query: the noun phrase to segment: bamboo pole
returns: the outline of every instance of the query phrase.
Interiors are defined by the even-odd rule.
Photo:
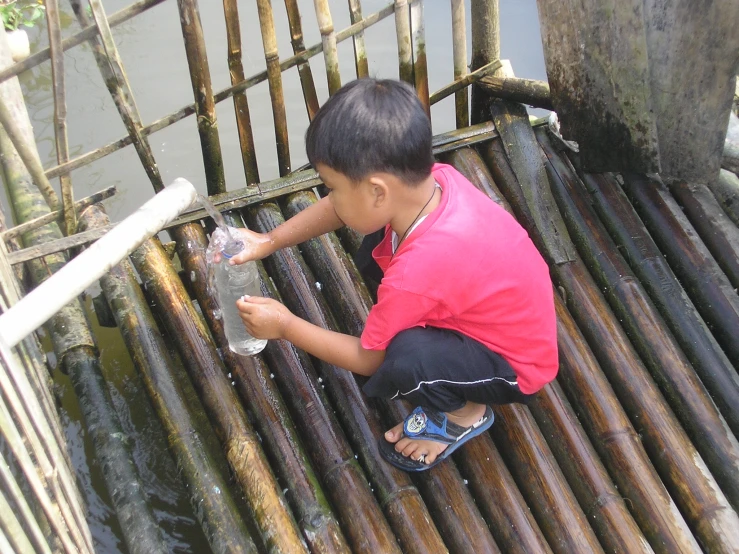
[[[631,515],[621,494],[616,488],[581,426],[573,409],[567,400],[563,391],[555,381],[541,391],[529,407],[539,428],[543,434],[570,486],[605,551],[652,554],[652,549]]]
[[[51,550],[38,522],[17,482],[15,477],[11,472],[4,455],[0,452],[0,481],[6,494],[11,498],[14,503],[14,507],[24,526],[28,530],[29,538],[37,552],[44,554],[51,554]],[[0,510],[1,513],[6,510]]]
[[[410,0],[410,23],[413,45],[413,53],[412,57],[413,61],[414,85],[418,96],[429,118],[431,118],[430,109],[427,59],[426,50],[425,31],[423,15],[423,4],[422,0]]]
[[[499,8],[499,0],[476,0],[471,6],[471,21],[472,49],[470,69],[473,72],[486,65],[500,59]],[[488,119],[488,115],[484,113],[486,100],[477,88],[473,86],[471,93],[471,123],[475,124]]]
[[[271,0],[257,0],[258,11],[262,41],[266,62],[269,87],[277,149],[278,166],[280,176],[284,176],[291,172],[288,131],[284,99],[280,63],[271,4]]]
[[[538,425],[545,437],[553,437],[547,441],[572,489],[605,550],[615,552],[648,552],[652,551],[625,505],[580,425],[562,390],[556,382],[544,388],[529,406]],[[506,209],[510,210],[480,157],[473,149],[461,149],[446,157],[448,161],[475,185],[480,190]]]
[[[362,459],[379,494],[380,500],[396,535],[405,551],[438,551],[442,546],[441,540],[436,529],[427,527],[431,519],[417,492],[411,495],[412,485],[407,475],[382,462],[376,448],[376,437],[382,436],[383,430],[379,424],[377,413],[368,406],[364,397],[360,396],[359,404],[366,413],[363,418],[372,426],[371,434],[366,435],[364,449],[368,449]],[[321,285],[321,289],[343,332],[357,336],[361,333],[372,302],[370,294],[350,257],[345,253],[335,234],[329,233],[302,244],[302,253]],[[287,197],[283,210],[289,218],[316,202],[316,197],[311,192],[300,192]],[[472,525],[480,519],[476,509],[470,514],[465,506],[459,503],[456,515]],[[430,497],[437,494],[433,501],[437,506],[445,505],[448,499],[437,489],[431,487],[425,496],[428,504]],[[447,545],[451,550],[464,551],[458,540],[450,540],[454,533],[445,533]],[[456,527],[457,533],[464,538],[466,525]],[[379,411],[386,412],[392,409],[381,401]],[[354,388],[351,376],[345,374],[349,387]],[[447,490],[455,486],[451,481],[445,485]],[[400,490],[407,492],[395,500]],[[412,508],[416,498],[420,508]],[[418,537],[424,537],[424,542],[419,543]],[[476,528],[474,535],[483,532]],[[466,551],[480,551],[475,548]],[[451,530],[455,525],[448,525]]]
[[[470,85],[478,82],[483,77],[503,66],[501,60],[495,60],[490,63],[462,77],[443,87],[430,95],[430,104],[433,105],[448,96],[462,90]],[[482,124],[484,121],[473,126]]]
[[[48,205],[55,210],[61,209],[57,195],[45,174],[37,152],[34,147],[35,143],[32,134],[26,133],[17,125],[16,119],[20,104],[18,103],[13,104],[13,98],[5,98],[0,104],[0,123],[12,144]],[[5,32],[3,28],[0,32],[0,49],[3,53],[3,57],[10,59],[10,54],[5,45],[4,38]]]
[[[176,373],[175,366],[136,278],[130,261],[126,259],[111,269],[100,281],[106,300],[111,307],[124,341],[135,365],[141,375],[148,394],[167,435],[169,446],[177,465],[178,472],[186,485],[193,510],[213,551],[217,553],[257,551],[238,513],[229,485],[220,475],[194,424]],[[109,219],[100,205],[93,205],[80,214],[80,225],[83,229],[106,224]]]
[[[468,73],[467,60],[467,44],[466,21],[465,4],[463,0],[451,0],[453,53],[454,81],[457,81],[462,78]],[[457,129],[469,127],[469,90],[465,87],[455,93],[455,103],[456,125]]]
[[[585,340],[563,302],[555,295],[558,326],[558,345],[561,364],[558,381],[565,389],[571,402],[576,406],[579,412],[588,415],[580,420],[619,488],[630,500],[630,508],[638,524],[656,553],[694,552],[698,547],[688,527],[658,476],[624,410]],[[530,221],[521,189],[499,142],[495,141],[486,147],[484,157],[496,180],[512,202],[517,217]],[[574,296],[577,308],[588,297]],[[573,289],[567,294],[578,293],[580,289]],[[592,295],[594,291],[590,288],[584,291]],[[596,311],[591,317],[601,317]],[[578,273],[573,281],[577,283]]]
[[[48,47],[32,54],[27,58],[8,67],[0,71],[0,83],[38,65],[51,58],[51,51]],[[139,14],[150,8],[159,4],[165,0],[140,0],[114,13],[110,19],[110,26],[114,27],[129,20]],[[97,34],[97,28],[93,25],[89,25],[73,35],[63,40],[61,46],[64,51],[85,42]]]
[[[555,280],[573,299],[572,307],[575,317],[616,389],[620,399],[638,425],[637,429],[649,439],[644,442],[655,466],[702,543],[717,551],[731,551],[739,525],[736,514],[731,508],[700,456],[690,442],[646,371],[621,328],[580,261],[576,258],[568,263],[554,264],[552,253],[545,250],[544,255],[552,265],[552,270]],[[505,134],[502,142],[509,156],[512,149],[524,154],[527,144],[536,144],[525,110],[521,107],[521,114],[503,113],[498,116],[506,125],[497,125],[500,132]],[[528,160],[522,156],[516,160],[516,175],[523,175],[522,164],[541,164],[540,153],[533,152],[536,157]],[[551,235],[552,220],[560,218],[555,206],[550,206],[546,212],[548,221],[545,227]],[[519,208],[541,211],[542,205],[530,204]],[[542,180],[535,185],[540,189],[548,190],[548,182]],[[535,228],[528,228],[532,235],[542,234]]]
[[[186,53],[190,74],[195,102],[195,112],[197,116],[197,125],[201,143],[207,185],[208,195],[226,192],[223,163],[218,130],[215,106],[204,38],[198,7],[197,0],[177,0]]]
[[[519,488],[530,507],[553,552],[564,554],[575,552],[603,552],[600,545],[566,481],[542,435],[526,406],[511,404],[494,408],[496,415],[495,425],[491,429],[491,433]]]
[[[469,482],[469,486],[475,501],[484,517],[496,542],[503,552],[510,554],[527,554],[533,552],[550,554],[551,550],[492,440],[489,434],[484,434],[460,448],[461,453],[453,456],[463,478]]]
[[[285,304],[297,315],[325,328],[336,329],[336,325],[327,308],[322,296],[317,291],[316,280],[297,252],[297,248],[281,249],[264,261],[267,269],[282,293]],[[367,429],[367,413],[359,389],[354,381],[346,371],[317,359],[316,370],[332,394],[333,403],[341,418],[345,422],[344,431],[368,470],[369,477],[374,478],[367,463],[376,447],[376,435],[371,434],[372,428]],[[399,548],[387,522],[365,481],[364,486],[355,492],[362,503],[365,514],[360,521],[352,521],[353,528],[345,531],[353,549],[359,548],[368,552],[398,552]],[[250,229],[265,232],[285,221],[276,204],[266,203],[247,210],[247,222]],[[368,440],[368,432],[372,438]]]
[[[353,43],[355,56],[356,74],[357,78],[363,78],[369,76],[369,70],[364,38],[364,33],[362,31],[353,37]],[[362,20],[361,0],[348,0],[350,12],[350,20],[353,25]]]
[[[703,321],[613,176],[579,173],[590,193],[590,199],[599,216],[620,249],[627,257],[633,270],[657,307],[717,405],[732,428],[736,428],[739,399],[739,376]]]
[[[327,0],[314,0],[314,5],[317,19],[322,39],[324,59],[327,75],[329,94],[331,95],[337,91],[341,86],[341,77],[338,58],[336,34],[334,28],[329,5]]]
[[[57,176],[62,172],[70,172],[133,143],[129,135],[100,148],[82,155],[65,164],[59,165],[47,170],[47,179]],[[393,14],[393,5],[391,4],[368,16],[359,23],[352,25],[336,34],[337,44],[345,40]],[[165,128],[197,112],[196,107],[193,103],[163,117],[144,128],[142,132],[147,136],[157,131]],[[216,104],[236,94],[267,80],[267,71],[263,71],[238,84],[224,89],[217,93],[214,98]],[[301,63],[305,62],[322,51],[322,44],[319,43],[310,47],[303,53],[290,57],[279,64],[280,71],[285,71]]]
[[[548,159],[547,168],[552,189],[569,230],[590,272],[598,283],[648,369],[670,403],[679,420],[724,492],[733,505],[739,506],[739,445],[688,360],[678,346],[656,309],[599,221],[594,211],[585,199],[586,195],[574,172],[553,148],[544,132],[537,132],[537,136]]]
[[[486,75],[478,80],[477,83],[480,91],[495,98],[499,98],[530,105],[534,107],[550,110],[554,109],[551,102],[549,85],[546,81],[542,81],[495,75]]]
[[[285,341],[269,341],[264,353],[283,396],[289,404],[300,433],[306,437],[305,445],[341,522],[343,531],[353,550],[370,553],[377,544],[375,525],[382,525],[382,516],[377,518],[377,509],[365,476],[358,463],[332,409],[326,398],[321,381],[309,357]],[[270,297],[279,298],[266,272],[263,272],[262,279]],[[367,513],[372,515],[374,519],[367,520]]]
[[[730,219],[721,207],[711,191],[705,184],[681,182],[670,183],[669,188],[689,219],[696,229],[708,249],[735,289],[739,288],[739,229]]]
[[[61,45],[61,31],[58,4],[57,0],[47,0],[45,4],[47,24],[52,64],[52,83],[54,99],[54,128],[57,162],[61,164],[69,161],[69,147],[68,143],[66,117],[67,113],[63,53]],[[74,207],[74,196],[70,174],[61,174],[60,179],[60,184],[66,236],[73,234],[76,228],[76,215]]]
[[[226,371],[211,337],[158,240],[151,239],[132,254],[132,260],[169,334],[177,338],[176,345],[186,368],[224,449],[227,460],[245,496],[265,546],[278,552],[307,552],[292,515],[288,510],[283,496],[262,450],[257,437],[231,385],[226,380]]]
[[[102,77],[109,91],[146,173],[153,185],[155,192],[161,191],[164,186],[158,167],[147,138],[141,132],[143,125],[123,65],[113,38],[109,22],[100,0],[92,0],[89,4],[94,18],[94,22],[99,31],[100,41],[96,38],[90,40],[90,45]],[[84,7],[79,0],[70,0],[71,5],[82,27],[89,25],[90,21]]]
[[[64,500],[54,494],[48,495],[47,477],[54,477],[51,473],[39,475],[19,431],[16,427],[4,402],[0,404],[0,428],[6,447],[14,456],[40,505],[56,536],[60,541],[65,552],[71,553],[80,552],[93,552],[92,548],[76,531],[75,522],[68,520],[60,505]],[[12,355],[9,348],[5,345],[0,345],[3,352],[3,366]]]
[[[725,212],[734,223],[739,227],[739,177],[735,174],[727,170],[721,169],[718,178],[708,184],[709,187]]]
[[[244,357],[230,351],[225,335],[219,307],[208,287],[208,269],[204,254],[207,247],[207,240],[203,228],[198,225],[187,225],[174,230],[178,254],[185,273],[190,276],[190,286],[194,291],[199,306],[224,357],[224,361],[253,416],[255,427],[286,490],[285,495],[295,514],[310,551],[317,553],[348,553],[349,548],[306,454],[303,442],[296,430],[267,365],[260,356]],[[237,218],[230,217],[232,225],[241,226]]]
[[[664,255],[668,257],[670,265],[715,337],[735,366],[739,371],[739,343],[733,330],[739,328],[739,298],[687,219],[662,183],[654,179],[633,175],[624,175],[625,181],[623,188],[646,227]]]
[[[4,552],[14,552],[20,554],[34,554],[35,550],[14,512],[3,491],[0,489],[0,527],[8,540],[8,549]],[[42,546],[44,552],[51,552],[45,541]]]
[[[247,96],[244,90],[233,95],[235,113],[243,166],[247,184],[260,183],[259,175]],[[245,79],[242,58],[242,47],[237,0],[223,0],[224,15],[226,24],[228,51],[228,65],[232,86]]]
[[[0,233],[0,238],[6,242],[40,226],[56,221],[64,215],[62,211],[49,212],[49,214],[13,227]],[[75,202],[75,210],[80,211],[89,206],[111,197],[117,192],[115,186],[111,186],[99,192],[81,199]]]
[[[132,552],[156,552],[165,550],[158,528],[152,517],[132,462],[124,445],[120,427],[101,376],[94,345],[81,304],[77,299],[60,310],[48,323],[47,327],[60,367],[69,374],[80,402],[86,427],[95,439],[96,454],[101,463],[108,464],[110,471],[105,474],[107,486],[113,500],[115,509]],[[0,149],[3,153],[3,163],[11,200],[19,221],[26,221],[46,214],[50,210],[29,186],[29,177],[5,136],[0,136]],[[39,284],[59,269],[65,261],[62,256],[49,256],[41,263],[29,263],[29,271],[34,282]],[[58,227],[51,224],[24,235],[24,243],[38,243],[61,236]],[[55,475],[60,481],[60,488],[69,500],[78,493],[66,472],[60,471]],[[76,503],[72,501],[70,514],[81,528],[86,528],[83,514]],[[3,94],[11,95],[12,82],[2,85]],[[84,541],[92,551],[92,543],[88,534]],[[16,94],[20,94],[15,82]]]
[[[399,72],[399,78],[404,81],[410,84],[414,84],[413,66],[412,41],[408,0],[394,0],[394,7],[398,50]]]
[[[298,63],[298,71],[309,121],[312,121],[319,108],[318,100],[312,73],[310,63]],[[301,20],[297,2],[297,0],[285,0],[285,5],[287,13],[291,36],[291,42],[294,54],[299,54],[305,51]],[[352,17],[352,23],[358,23]],[[362,20],[360,12],[359,20]],[[357,39],[355,35],[355,45]]]

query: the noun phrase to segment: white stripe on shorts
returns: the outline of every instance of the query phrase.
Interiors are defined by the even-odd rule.
[[[501,380],[512,386],[517,386],[517,381],[510,381],[501,377],[493,377],[491,378],[467,382],[452,381],[441,379],[430,381],[422,381],[414,388],[406,392],[401,393],[399,389],[391,399],[395,399],[399,395],[408,395],[418,390],[423,385],[432,385],[438,383],[447,383],[457,385],[473,385],[486,383],[495,380]]]

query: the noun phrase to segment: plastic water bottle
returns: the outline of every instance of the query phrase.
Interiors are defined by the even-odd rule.
[[[216,285],[225,333],[230,349],[237,354],[249,356],[257,354],[265,348],[267,340],[254,338],[248,332],[240,316],[235,302],[244,295],[255,296],[261,296],[260,279],[257,266],[254,261],[241,264],[229,265],[228,260],[243,250],[244,244],[240,241],[232,241],[227,244],[221,253],[222,257],[221,262],[216,265],[215,272]]]

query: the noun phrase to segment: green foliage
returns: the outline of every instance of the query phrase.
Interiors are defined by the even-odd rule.
[[[43,4],[43,0],[16,0],[5,3],[0,0],[0,13],[5,29],[11,31],[18,29],[19,26],[33,27],[38,19],[42,17],[45,9]]]

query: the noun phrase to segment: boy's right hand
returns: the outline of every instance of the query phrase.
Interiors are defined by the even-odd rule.
[[[230,265],[241,264],[250,261],[262,259],[272,254],[275,250],[274,243],[269,234],[264,234],[241,228],[230,228],[233,235],[235,230],[238,234],[233,237],[244,242],[244,249],[238,254],[232,257],[229,261]],[[219,263],[221,259],[221,252],[214,255],[214,262]]]

